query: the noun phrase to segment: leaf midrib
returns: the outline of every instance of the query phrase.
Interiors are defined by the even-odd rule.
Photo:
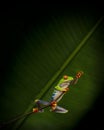
[[[57,72],[55,74],[48,82],[46,85],[41,91],[35,98],[35,99],[39,99],[42,98],[51,87],[51,86],[55,81],[58,77],[64,70],[68,65],[71,61],[81,49],[86,43],[86,42],[91,36],[97,28],[99,24],[100,24],[103,19],[103,17],[101,17],[92,28],[82,40],[72,53],[67,59]],[[21,128],[20,127],[24,122],[24,121],[27,117],[28,116],[25,117],[18,122],[15,126],[15,129]],[[24,113],[24,114],[30,111],[32,110],[30,109],[32,109],[34,105],[34,100],[29,106]]]

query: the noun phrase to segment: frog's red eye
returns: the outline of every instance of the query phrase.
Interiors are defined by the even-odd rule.
[[[66,75],[65,74],[63,78],[65,79],[68,79],[68,76]]]

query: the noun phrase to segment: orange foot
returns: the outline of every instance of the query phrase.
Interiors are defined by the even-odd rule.
[[[52,110],[55,110],[57,106],[57,102],[56,101],[52,101],[51,104]]]
[[[39,111],[39,109],[37,108],[33,108],[33,112],[35,113]]]

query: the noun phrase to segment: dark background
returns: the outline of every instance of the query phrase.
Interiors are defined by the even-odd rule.
[[[17,5],[9,7],[5,7],[2,9],[1,10],[1,19],[0,26],[1,30],[0,49],[0,76],[1,76],[0,80],[0,84],[1,88],[0,89],[2,89],[3,83],[8,75],[9,71],[9,69],[14,58],[18,53],[21,49],[23,45],[23,41],[24,37],[28,36],[32,31],[33,27],[34,27],[38,24],[48,23],[46,21],[50,19],[50,15],[55,15],[63,13],[63,11],[65,11],[69,10],[74,11],[77,9],[81,12],[84,10],[90,14],[90,10],[95,10],[96,14],[96,16],[100,16],[99,17],[103,15],[103,12],[101,4],[97,4],[97,3],[92,5],[88,4],[82,4],[78,3],[80,4],[68,4],[70,5],[64,4],[43,4],[27,5],[29,4],[23,5]],[[103,122],[104,111],[103,113],[104,108],[103,104],[104,96],[103,91],[102,91],[99,97],[94,104],[94,105],[91,110],[87,113],[85,117],[82,118],[79,122],[73,129],[92,129],[96,128],[101,129],[104,127]],[[101,79],[101,83],[98,85],[103,87],[103,79]],[[99,48],[101,48],[101,51],[103,51],[104,45],[103,45]],[[101,56],[104,57],[104,55]],[[43,20],[44,18],[44,22]],[[15,44],[14,42],[15,40]]]

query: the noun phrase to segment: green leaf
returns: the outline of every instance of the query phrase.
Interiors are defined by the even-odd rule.
[[[98,66],[103,67],[103,64],[98,61],[102,60],[101,56],[103,51],[100,50],[99,45],[101,46],[102,41],[98,40],[103,37],[101,33],[103,26],[102,21],[103,17],[96,17],[96,15],[91,18],[89,14],[85,15],[81,15],[77,13],[72,15],[56,15],[49,17],[48,22],[44,23],[45,24],[39,23],[36,27],[34,26],[33,32],[29,34],[23,41],[25,44],[22,46],[11,65],[8,75],[7,79],[5,79],[4,88],[2,89],[1,102],[2,100],[1,106],[1,110],[0,114],[2,120],[7,119],[9,117],[13,117],[19,113],[26,113],[33,110],[31,109],[35,106],[34,99],[41,98],[45,100],[49,100],[53,91],[54,87],[57,83],[60,78],[65,74],[72,75],[70,76],[75,76],[76,72],[80,70],[84,71],[84,75],[80,79],[76,85],[70,89],[70,90],[63,98],[59,103],[59,105],[65,108],[69,109],[69,113],[63,115],[49,112],[49,109],[46,109],[44,113],[40,113],[34,114],[30,116],[27,116],[19,120],[13,127],[13,130],[17,128],[22,130],[27,129],[58,129],[73,128],[75,124],[77,124],[80,119],[90,110],[99,94],[102,89],[101,87],[98,87],[102,75],[99,75],[99,79],[97,74],[100,74],[101,70],[98,70]]]

